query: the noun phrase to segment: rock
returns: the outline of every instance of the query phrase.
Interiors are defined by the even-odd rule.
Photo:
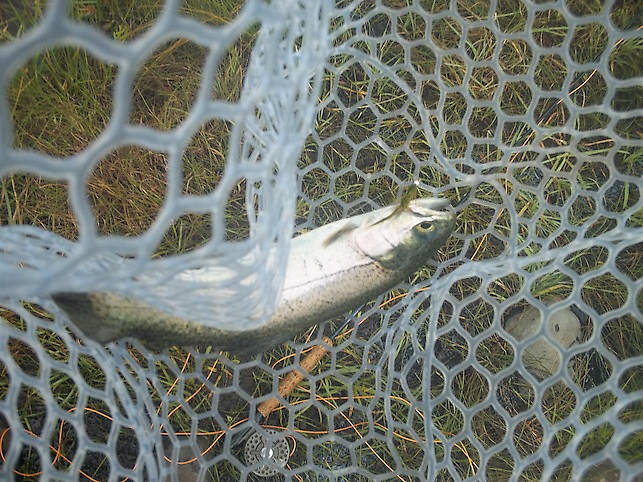
[[[621,480],[621,472],[610,460],[606,460],[595,465],[585,471],[580,480],[584,482],[615,482]],[[641,477],[636,477],[633,482],[641,482]]]
[[[523,353],[523,362],[528,371],[539,379],[547,378],[557,371],[561,363],[562,357],[559,349],[542,334],[526,347]],[[574,313],[569,309],[565,308],[554,312],[549,319],[547,333],[564,348],[569,348],[579,338],[581,329],[580,322]],[[541,312],[530,305],[523,311],[512,316],[505,322],[504,329],[520,342],[540,330],[543,320]]]

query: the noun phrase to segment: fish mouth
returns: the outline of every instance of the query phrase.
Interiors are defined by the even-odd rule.
[[[436,223],[445,231],[451,232],[454,228],[456,223],[456,217],[453,210],[449,205],[449,209],[442,211],[434,212],[432,216],[434,224]]]
[[[442,198],[419,198],[410,202],[409,207],[411,211],[418,215],[432,218],[432,221],[438,224],[441,229],[449,232],[454,229],[456,221],[455,212],[448,199]]]
[[[442,198],[420,198],[414,200],[410,202],[410,206],[414,212],[417,209],[423,211],[425,210],[438,211],[444,210],[445,208],[450,207],[450,203],[448,199]],[[418,214],[422,214],[419,211]]]
[[[429,218],[443,231],[450,233],[454,229],[456,222],[456,217],[455,212],[448,199],[442,198],[420,198],[412,201],[409,205],[409,209],[417,215]]]
[[[448,214],[448,218],[445,222],[447,231],[450,233],[455,229],[456,225],[456,217],[454,213],[450,211]]]

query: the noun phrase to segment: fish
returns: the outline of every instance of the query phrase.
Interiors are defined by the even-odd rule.
[[[390,290],[424,265],[446,241],[454,229],[456,217],[447,199],[429,197],[412,199],[407,195],[400,203],[330,223],[293,238],[287,261],[285,277],[279,302],[272,316],[260,327],[239,330],[221,329],[172,315],[136,299],[110,292],[64,292],[51,295],[54,301],[78,329],[91,339],[103,345],[127,337],[136,338],[150,350],[161,350],[173,346],[196,347],[211,347],[234,353],[255,353],[267,350],[290,339],[312,326],[341,315]]]

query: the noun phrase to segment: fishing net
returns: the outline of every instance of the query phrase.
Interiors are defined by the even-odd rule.
[[[246,2],[230,20],[207,15],[208,4],[168,2],[138,29],[101,18],[91,3],[52,1],[33,23],[8,23],[11,40],[1,42],[0,161],[3,202],[0,232],[0,476],[52,480],[266,480],[431,480],[634,479],[643,471],[642,254],[641,34],[636,5],[625,2],[421,1],[256,1]],[[314,327],[283,346],[252,356],[176,347],[154,354],[132,339],[102,346],[84,337],[49,297],[59,291],[109,291],[133,296],[173,314],[218,327],[242,330],[263,324],[278,302],[290,237],[329,222],[391,204],[414,182],[421,192],[459,202],[457,229],[435,258],[401,285],[342,318]],[[137,80],[158,68],[165,73],[197,50],[203,52],[189,110],[174,125],[144,103],[156,94],[141,87]],[[53,112],[51,122],[25,130],[21,95],[32,81],[81,102],[111,103],[108,119],[82,119],[67,111]],[[260,404],[278,395],[279,383],[332,333],[334,345],[265,420],[255,417]],[[43,216],[22,222],[17,206],[54,189],[68,206],[69,220]],[[80,55],[92,69],[92,82],[77,85],[56,80],[47,68]],[[106,219],[125,210],[151,212],[151,221],[110,231]],[[81,149],[45,142],[57,128],[86,140]],[[237,67],[243,85],[236,92],[223,81],[222,72]],[[132,198],[108,194],[130,172]],[[571,319],[572,340],[562,339],[560,312]],[[217,145],[200,142],[212,131],[227,134]],[[183,275],[186,271],[215,273],[207,282]],[[151,118],[141,115],[142,104],[159,115]],[[189,72],[180,69],[173,82],[180,84]],[[249,436],[238,445],[235,435],[249,430]],[[61,236],[65,221],[74,229]]]

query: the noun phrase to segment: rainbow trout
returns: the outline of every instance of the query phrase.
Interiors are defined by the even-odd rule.
[[[406,199],[396,206],[390,206],[328,224],[292,239],[280,302],[271,318],[261,327],[239,331],[214,328],[168,314],[134,299],[108,292],[64,293],[52,295],[55,301],[81,331],[96,342],[107,343],[125,337],[137,338],[150,349],[162,349],[173,345],[211,347],[238,353],[263,351],[287,340],[311,326],[342,314],[391,289],[426,263],[446,240],[454,228],[455,216],[446,199],[421,198],[412,200]]]

